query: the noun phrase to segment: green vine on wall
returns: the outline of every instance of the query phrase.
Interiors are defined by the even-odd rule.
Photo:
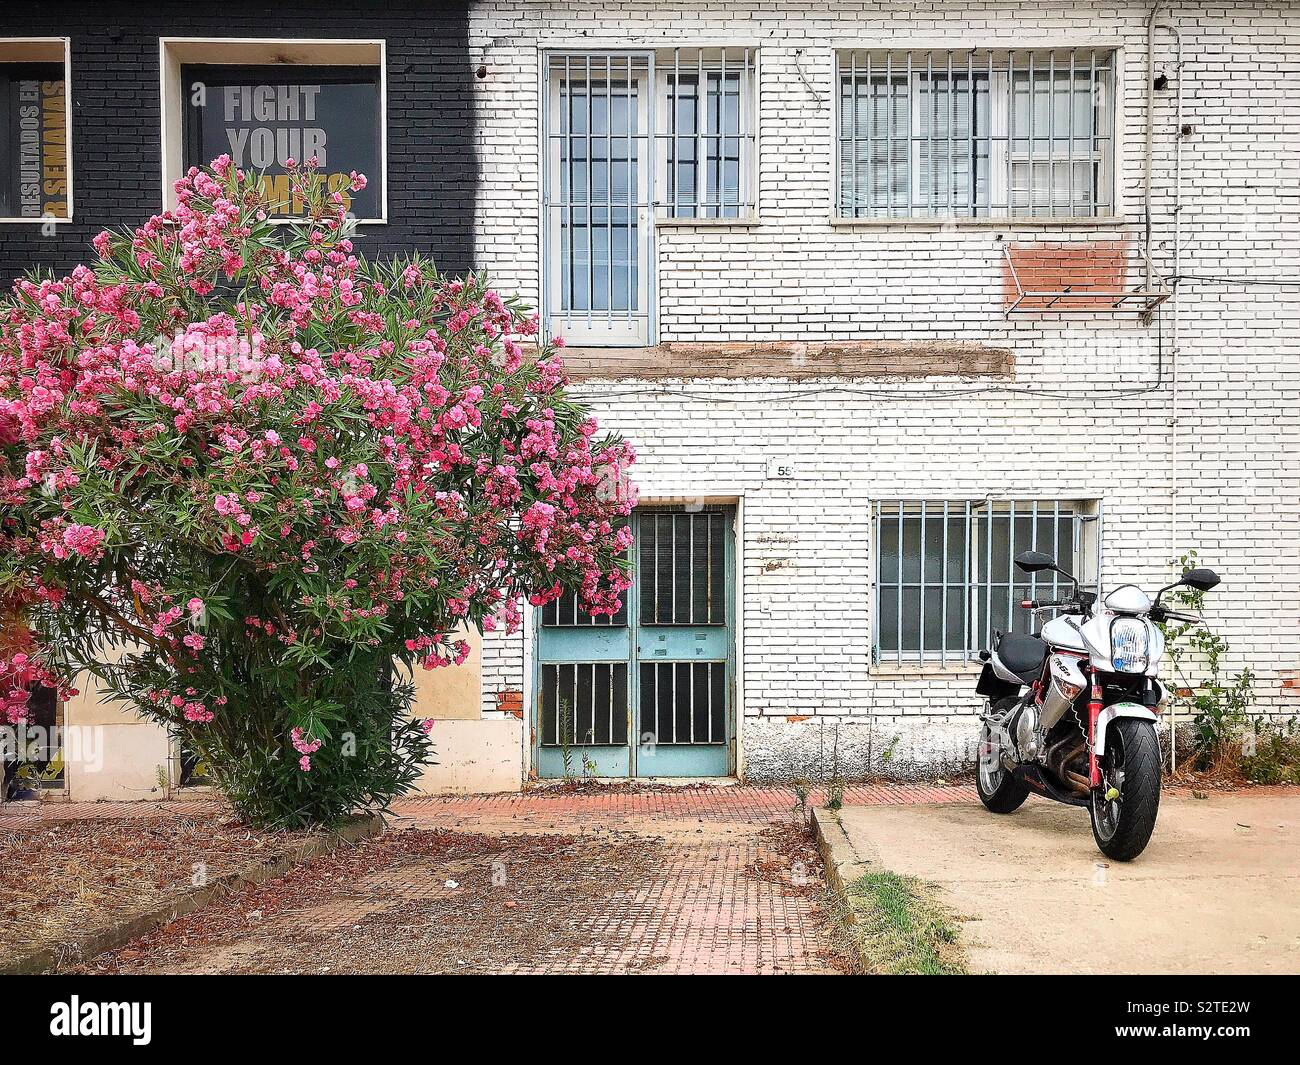
[[[1172,698],[1177,708],[1189,710],[1193,714],[1196,760],[1206,763],[1223,745],[1240,739],[1248,726],[1248,710],[1254,700],[1253,686],[1254,676],[1248,668],[1225,678],[1223,660],[1229,649],[1228,641],[1204,624],[1185,622],[1166,622],[1161,625],[1166,639],[1166,647],[1179,683],[1174,687]],[[1174,590],[1169,596],[1178,607],[1203,616],[1206,592],[1185,586]],[[1197,551],[1191,550],[1176,561],[1181,573],[1197,566]],[[1206,679],[1199,685],[1190,684],[1186,676],[1197,666]]]
[[[1196,770],[1209,770],[1226,777],[1237,777],[1255,783],[1300,783],[1300,734],[1295,717],[1280,726],[1250,714],[1255,700],[1254,675],[1248,667],[1229,674],[1224,665],[1230,643],[1205,624],[1167,622],[1161,625],[1177,682],[1170,695],[1177,710],[1193,715],[1193,747],[1189,765]],[[1168,596],[1177,607],[1203,616],[1206,592],[1182,586]],[[1193,549],[1176,560],[1180,572],[1197,567],[1197,552]],[[1187,679],[1193,672],[1203,677],[1199,685]]]

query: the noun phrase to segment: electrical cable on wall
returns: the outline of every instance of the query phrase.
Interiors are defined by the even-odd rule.
[[[802,82],[816,101],[819,109],[824,107],[825,103],[821,95],[813,85],[803,69],[802,63],[802,59],[804,55],[804,49],[800,48],[795,50],[794,61],[795,68]]]
[[[1224,276],[1193,274],[1182,274],[1169,279],[1175,282],[1186,282],[1217,283],[1229,285],[1239,285],[1248,286],[1252,285],[1294,287],[1300,287],[1300,278],[1281,278],[1238,276]]]

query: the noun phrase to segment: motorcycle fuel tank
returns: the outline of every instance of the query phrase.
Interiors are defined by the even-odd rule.
[[[1088,650],[1080,628],[1081,619],[1073,615],[1063,615],[1050,620],[1043,626],[1041,634],[1043,640],[1051,647],[1074,650],[1082,652]]]

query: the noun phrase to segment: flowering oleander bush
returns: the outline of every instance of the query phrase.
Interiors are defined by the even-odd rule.
[[[535,605],[574,592],[593,614],[614,612],[626,586],[629,446],[599,432],[587,410],[566,394],[562,363],[550,346],[532,347],[537,322],[475,277],[450,280],[420,258],[369,264],[354,251],[340,195],[326,195],[310,164],[295,169],[294,182],[308,209],[300,225],[273,225],[255,180],[222,158],[177,183],[178,207],[131,232],[101,234],[94,242],[99,261],[62,279],[24,279],[0,305],[0,575],[0,718],[20,724],[32,684],[69,688],[88,669],[108,692],[173,730],[203,761],[242,814],[261,825],[332,823],[359,805],[382,805],[409,786],[430,754],[428,724],[409,719],[409,669],[456,665],[468,653],[458,627],[515,629],[523,596]]]

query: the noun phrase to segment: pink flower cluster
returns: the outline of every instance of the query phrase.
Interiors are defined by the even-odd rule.
[[[196,724],[208,724],[216,717],[214,707],[219,708],[225,706],[228,700],[224,695],[204,696],[195,687],[187,687],[181,692],[174,693],[169,690],[153,690],[146,693],[144,699],[146,704],[162,714],[178,713],[185,721]]]
[[[71,524],[64,529],[62,540],[67,550],[86,558],[94,558],[99,554],[105,539],[105,533],[101,530],[86,525]]]
[[[409,655],[428,669],[463,662],[469,647],[448,635],[461,625],[516,630],[522,598],[538,605],[573,591],[592,614],[613,614],[627,585],[632,448],[617,438],[602,438],[583,407],[566,394],[563,364],[553,349],[537,343],[537,322],[478,278],[446,279],[420,259],[381,267],[357,256],[341,204],[312,188],[310,167],[299,176],[310,221],[301,239],[263,223],[268,209],[256,181],[223,158],[176,183],[178,207],[127,233],[104,233],[93,241],[100,260],[61,279],[21,280],[0,307],[0,580],[14,591],[0,607],[10,619],[49,619],[92,602],[97,614],[142,651],[123,666],[148,673],[151,710],[172,724],[211,722],[226,686],[222,654],[284,656],[286,670],[356,646]],[[20,669],[0,670],[4,713],[17,714],[30,683],[51,681],[37,642]],[[182,575],[158,563],[172,555],[209,560]],[[294,742],[306,772],[312,754]],[[317,653],[289,658],[306,643]]]
[[[469,657],[470,649],[468,642],[461,640],[454,640],[442,634],[435,636],[423,636],[405,641],[406,651],[417,654],[423,669],[430,670],[443,666],[460,665]]]
[[[11,651],[8,655],[0,648],[0,724],[21,725],[29,721],[29,706],[32,689],[38,685],[56,688],[64,698],[76,694],[75,689],[63,687],[54,673],[36,656],[20,650]]]
[[[319,739],[308,738],[302,728],[296,727],[291,730],[291,742],[296,751],[300,754],[299,767],[301,771],[306,772],[312,770],[310,756],[320,749],[322,743]]]

